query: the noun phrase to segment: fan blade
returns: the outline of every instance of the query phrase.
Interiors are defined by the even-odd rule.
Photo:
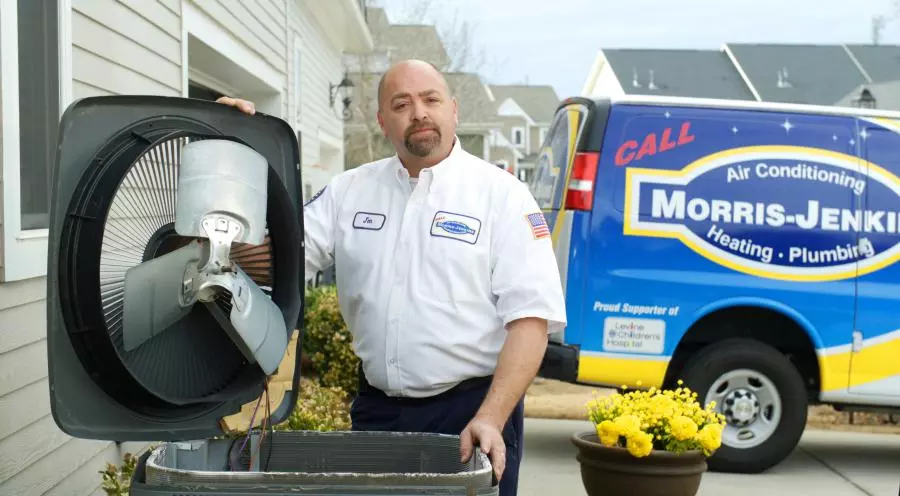
[[[125,275],[123,314],[123,343],[126,351],[133,350],[157,334],[161,333],[188,314],[191,310],[196,299],[196,286],[193,280],[197,275],[204,253],[203,244],[193,240],[190,244],[167,254],[128,269]]]
[[[282,361],[288,344],[288,335],[283,316],[279,308],[250,278],[240,267],[234,265],[235,275],[234,286],[231,290],[232,296],[231,322],[244,345],[249,349],[258,364],[267,375],[272,374]]]

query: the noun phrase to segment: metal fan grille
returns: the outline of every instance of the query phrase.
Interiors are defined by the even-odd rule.
[[[176,235],[174,228],[181,148],[191,140],[188,136],[164,141],[149,149],[132,164],[116,191],[111,203],[104,228],[99,274],[103,315],[111,341],[128,368],[145,387],[162,397],[170,399],[191,399],[211,394],[226,386],[246,361],[203,304],[196,305],[188,317],[134,350],[125,352],[123,339],[124,281],[127,270],[149,259],[184,245],[192,239]],[[265,291],[271,289],[273,269],[271,247],[267,236],[265,244],[258,246],[235,244],[232,259],[246,271]],[[230,310],[230,298],[220,297],[216,301],[226,315]]]
[[[188,142],[188,138],[176,138],[156,146],[140,157],[125,176],[111,204],[105,229],[100,262],[100,284],[104,318],[112,339],[121,347],[125,273],[130,268],[142,262],[147,244],[160,229],[174,222],[178,172],[182,147]]]

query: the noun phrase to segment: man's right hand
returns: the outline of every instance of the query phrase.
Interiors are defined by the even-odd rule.
[[[241,99],[224,96],[217,99],[216,102],[219,103],[224,104],[235,107],[245,113],[249,115],[255,115],[255,106],[253,102]]]

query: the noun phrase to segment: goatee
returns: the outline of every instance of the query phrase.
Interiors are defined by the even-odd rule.
[[[441,135],[439,130],[435,128],[431,128],[434,134],[424,135],[413,141],[408,133],[405,142],[405,146],[410,153],[421,158],[426,157],[431,154],[432,151],[438,147],[441,141]]]

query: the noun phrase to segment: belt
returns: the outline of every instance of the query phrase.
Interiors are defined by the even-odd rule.
[[[457,393],[468,391],[480,388],[488,388],[493,380],[493,376],[476,377],[463,380],[459,383],[448,390],[432,396],[422,397],[395,397],[389,396],[383,391],[369,384],[362,369],[362,365],[360,364],[358,376],[359,376],[359,393],[372,394],[379,396],[383,396],[393,401],[398,401],[406,403],[421,403],[431,401]]]

